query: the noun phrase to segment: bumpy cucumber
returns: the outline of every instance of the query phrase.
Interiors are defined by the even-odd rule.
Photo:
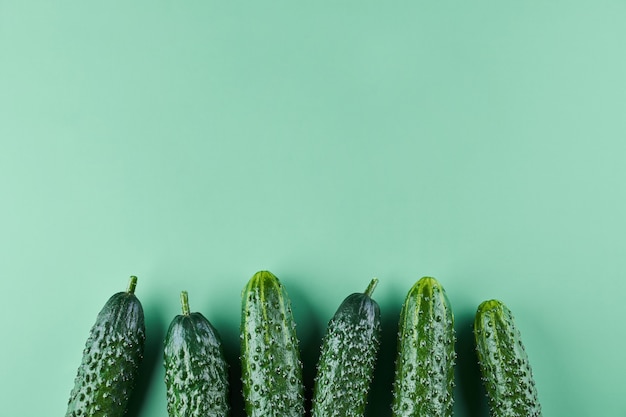
[[[120,417],[124,415],[134,384],[143,355],[145,336],[144,314],[141,304],[134,294],[137,278],[132,275],[127,291],[114,294],[106,303],[98,315],[87,340],[82,359],[68,403],[66,417]]]
[[[252,277],[242,292],[241,353],[243,391],[246,412],[249,417],[301,417],[304,413],[304,404],[302,374],[302,366],[292,313],[288,297],[284,287],[274,275],[267,271],[260,271]]]
[[[167,398],[167,409],[170,417],[225,417],[229,415],[230,409],[228,398],[229,393],[228,368],[219,334],[209,321],[199,312],[190,312],[187,292],[183,291],[181,295],[182,314],[175,316],[170,325],[165,339],[164,358],[166,392]]]
[[[370,297],[377,283],[374,278],[364,293],[355,293],[348,296],[342,303],[329,323],[322,345],[314,389],[312,417],[356,417],[363,416],[367,400],[367,396],[373,376],[380,339],[380,310],[378,304]]]
[[[454,368],[456,356],[454,348],[455,340],[454,319],[450,304],[443,287],[434,278],[425,277],[418,280],[408,293],[401,311],[398,338],[398,350],[395,373],[392,411],[394,417],[423,416],[452,416],[453,406]]]
[[[527,354],[510,310],[501,302],[497,300],[489,300],[480,304],[475,317],[474,328],[477,352],[481,370],[490,405],[491,417],[538,417],[542,415],[535,384]]]

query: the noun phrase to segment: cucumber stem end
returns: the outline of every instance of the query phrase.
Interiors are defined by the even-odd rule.
[[[188,295],[187,291],[182,291],[180,296],[181,300],[182,311],[183,315],[188,316],[190,313],[190,311],[188,299]]]
[[[137,283],[137,277],[135,276],[130,276],[127,292],[129,294],[134,294]]]
[[[373,278],[365,291],[365,295],[369,296],[370,298],[375,289],[378,283],[378,279],[377,278]]]

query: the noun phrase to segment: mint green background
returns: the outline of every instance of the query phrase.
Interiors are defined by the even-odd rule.
[[[363,290],[373,275],[381,280],[374,297],[380,302],[386,333],[369,415],[387,416],[398,310],[408,289],[420,276],[433,275],[445,286],[456,314],[459,353],[455,416],[487,416],[472,352],[471,319],[480,301],[499,297],[514,311],[533,367],[545,416],[626,416],[624,338],[626,126],[626,2],[620,1],[326,2],[258,2],[247,4],[204,1],[101,1],[0,1],[0,325],[4,333],[0,347],[0,401],[3,415],[63,415],[89,327],[109,295],[125,288],[130,274],[139,275],[137,293],[146,311],[148,341],[141,383],[129,416],[166,417],[161,344],[168,323],[179,310],[179,291],[189,290],[191,309],[202,311],[222,333],[231,359],[237,358],[240,290],[257,269],[270,269],[284,282],[292,299],[308,379],[327,320],[347,293]]]

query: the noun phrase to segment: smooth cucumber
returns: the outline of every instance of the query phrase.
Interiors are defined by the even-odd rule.
[[[165,340],[164,355],[165,378],[167,401],[167,409],[170,417],[226,417],[230,414],[228,371],[228,367],[224,354],[221,340],[217,331],[207,319],[199,312],[190,312],[187,292],[183,291],[181,295],[182,314],[175,316],[168,329]]]
[[[538,417],[542,415],[540,404],[538,400],[536,387],[527,355],[520,334],[510,310],[499,300],[488,300],[480,304],[475,317],[474,330],[477,354],[489,402],[492,417]]]
[[[304,415],[304,403],[302,375],[302,367],[294,321],[288,297],[284,287],[275,275],[267,271],[260,271],[253,276],[245,287],[242,294],[241,347],[242,380],[245,409],[248,417],[300,417]]]
[[[145,334],[144,314],[141,304],[134,294],[137,278],[132,275],[127,291],[114,294],[106,303],[99,313],[91,330],[84,349],[82,359],[68,403],[66,417],[120,417],[124,415],[137,376],[140,363],[143,357]]]
[[[417,281],[408,293],[403,305],[400,316],[398,339],[398,349],[394,382],[392,412],[394,417],[442,416],[452,416],[453,403],[454,369],[456,356],[454,348],[455,343],[454,318],[450,304],[444,289],[437,280],[431,277],[424,277]]]
[[[368,392],[373,376],[380,339],[380,307],[371,297],[378,280],[374,278],[364,293],[355,293],[348,296],[341,304],[329,323],[323,340],[314,387],[312,417],[359,417],[364,415]]]

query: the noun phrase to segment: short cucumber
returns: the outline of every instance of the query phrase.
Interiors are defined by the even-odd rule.
[[[450,303],[444,290],[438,281],[431,277],[423,277],[411,288],[404,302],[400,315],[398,339],[398,350],[394,382],[392,412],[394,417],[423,416],[451,416],[453,411],[454,366],[456,357],[454,346],[455,342],[454,319]]]
[[[364,415],[368,392],[373,376],[380,339],[380,307],[371,297],[378,280],[374,278],[364,293],[355,293],[348,296],[341,304],[328,325],[326,334],[323,340],[314,387],[312,417],[359,417]]]
[[[142,361],[145,336],[144,314],[141,304],[134,294],[137,278],[132,275],[127,291],[114,294],[106,303],[98,315],[86,343],[81,364],[78,369],[75,385],[70,394],[66,417],[120,417],[124,415],[137,376],[140,363]]]
[[[182,314],[175,316],[170,325],[165,338],[164,356],[165,378],[167,401],[167,409],[170,417],[192,417],[196,416],[211,417],[226,417],[230,414],[228,372],[228,368],[219,334],[209,321],[199,312],[190,313],[187,292],[183,291],[181,295]]]
[[[252,277],[242,292],[241,353],[243,391],[246,412],[249,417],[300,417],[304,415],[304,403],[302,375],[302,367],[296,331],[288,297],[284,287],[275,275],[267,271],[260,271]]]
[[[499,300],[488,300],[480,304],[475,317],[474,330],[477,353],[489,402],[492,417],[540,417],[542,413],[540,404],[537,397],[537,392],[528,357],[522,342],[520,333],[515,324],[511,311]]]

